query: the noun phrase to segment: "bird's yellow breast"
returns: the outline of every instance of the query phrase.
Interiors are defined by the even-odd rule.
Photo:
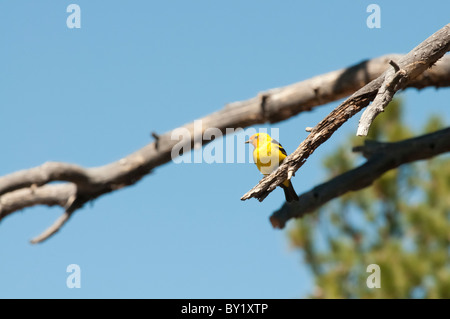
[[[277,169],[282,162],[286,156],[281,152],[278,146],[270,142],[268,142],[256,148],[253,152],[253,159],[257,167],[262,174],[267,175]]]

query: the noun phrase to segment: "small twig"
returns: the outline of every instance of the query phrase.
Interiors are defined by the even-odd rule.
[[[155,140],[159,140],[160,136],[160,135],[153,131],[152,130],[151,135]]]
[[[267,113],[267,108],[266,108],[268,97],[269,99],[269,94],[265,92],[259,94],[260,99],[261,115],[264,120],[265,120],[268,118]]]
[[[160,135],[153,131],[152,130],[151,135],[155,140],[155,149],[159,149],[159,145]]]
[[[31,240],[30,239],[30,243],[35,244],[40,243],[44,241],[59,231],[64,224],[69,220],[73,212],[69,212],[67,211],[57,219],[52,225],[39,235]]]
[[[394,67],[395,72],[397,72],[401,69],[400,68],[396,62],[392,60],[389,60],[389,64]]]
[[[394,68],[395,70],[399,70],[394,73],[387,73],[381,86],[378,91],[377,95],[373,101],[362,114],[357,131],[357,136],[367,136],[370,126],[378,114],[384,111],[387,106],[393,98],[396,92],[402,88],[406,85],[408,76],[407,72],[403,69],[399,69],[398,65],[391,60],[395,65]]]

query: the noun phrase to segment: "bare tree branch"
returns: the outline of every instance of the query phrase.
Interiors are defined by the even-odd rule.
[[[69,220],[72,215],[76,210],[84,205],[88,201],[77,196],[73,193],[66,204],[67,208],[63,214],[48,228],[41,234],[30,241],[33,244],[39,243],[44,241],[53,235],[60,230],[63,225]]]
[[[274,228],[284,228],[286,222],[292,218],[301,218],[306,214],[314,211],[331,200],[351,191],[355,191],[360,190],[369,186],[386,172],[407,163],[431,158],[438,155],[446,152],[450,152],[450,127],[436,132],[418,137],[394,143],[383,143],[372,141],[366,141],[364,146],[354,148],[354,151],[361,152],[367,159],[366,163],[360,166],[342,174],[322,184],[315,187],[311,190],[300,195],[298,202],[285,203],[280,209],[272,214],[270,220]]]
[[[110,192],[135,183],[153,169],[170,161],[172,149],[178,141],[170,138],[180,127],[164,134],[151,133],[155,141],[123,159],[100,167],[86,168],[74,164],[49,162],[37,167],[13,173],[0,178],[0,220],[16,211],[36,205],[60,206],[65,209],[65,214],[40,236],[34,239],[33,243],[40,242],[53,234],[60,229],[77,208],[82,207],[84,203]],[[244,127],[269,122],[278,122],[304,111],[309,111],[314,107],[342,98],[378,77],[389,67],[388,61],[401,59],[402,55],[391,54],[362,62],[348,68],[320,75],[285,87],[268,90],[251,99],[228,104],[224,108],[201,119],[203,131],[211,127],[219,128],[226,135],[226,128]],[[450,86],[450,56],[446,56],[433,68],[427,71],[408,84],[409,87],[422,88],[431,86],[444,87]],[[197,139],[204,145],[210,141],[194,135],[194,122],[182,126],[191,133],[190,147]],[[73,211],[67,214],[68,205],[72,200],[78,204],[72,207]],[[45,185],[55,181],[68,182],[63,184]]]
[[[34,244],[42,242],[50,237],[60,230],[63,225],[68,221],[71,216],[73,212],[69,212],[65,211],[55,222],[40,235],[30,240],[30,243]]]
[[[246,200],[253,197],[261,201],[266,197],[279,185],[284,181],[289,178],[306,162],[307,158],[341,126],[350,118],[369,104],[376,96],[380,88],[383,84],[389,70],[360,89],[335,109],[319,123],[293,153],[286,157],[283,163],[274,172],[260,180],[260,182],[240,198]],[[443,28],[431,36],[405,56],[399,60],[399,65],[406,65],[423,64],[430,66],[445,53],[437,52],[436,48],[443,43],[440,37],[446,37],[450,31],[450,23]],[[413,68],[411,72],[411,77],[413,77],[426,68]]]
[[[14,212],[25,208],[37,205],[58,206],[65,208],[68,202],[68,199],[72,197],[76,192],[76,186],[73,184],[59,184],[55,185],[46,185],[39,187],[32,187],[15,190],[8,193],[0,197],[0,221],[5,217]]]
[[[404,88],[410,80],[414,79],[418,75],[422,73],[446,53],[450,50],[450,24],[448,24],[414,49],[412,52],[400,60],[398,65],[392,59],[389,63],[394,67],[385,72],[383,82],[373,102],[363,113],[360,120],[357,132],[357,136],[367,136],[371,124],[378,114],[382,113],[397,91]]]

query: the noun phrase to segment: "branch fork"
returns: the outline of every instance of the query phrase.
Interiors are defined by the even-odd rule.
[[[360,111],[372,101],[372,105],[363,114],[356,134],[362,136],[367,135],[370,125],[377,115],[382,112],[397,90],[403,88],[433,65],[450,50],[450,24],[447,24],[416,47],[398,61],[398,65],[392,60],[391,67],[381,75],[360,89],[337,107],[321,121],[292,154],[285,158],[284,163],[269,175],[261,179],[259,183],[241,197],[241,201],[256,197],[261,202],[271,192],[286,179],[287,171],[292,169],[297,170],[303,165],[309,156],[352,116]]]

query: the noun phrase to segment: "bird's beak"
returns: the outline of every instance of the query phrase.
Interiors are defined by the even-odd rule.
[[[247,144],[251,142],[250,138],[249,140],[245,141],[245,144]]]

